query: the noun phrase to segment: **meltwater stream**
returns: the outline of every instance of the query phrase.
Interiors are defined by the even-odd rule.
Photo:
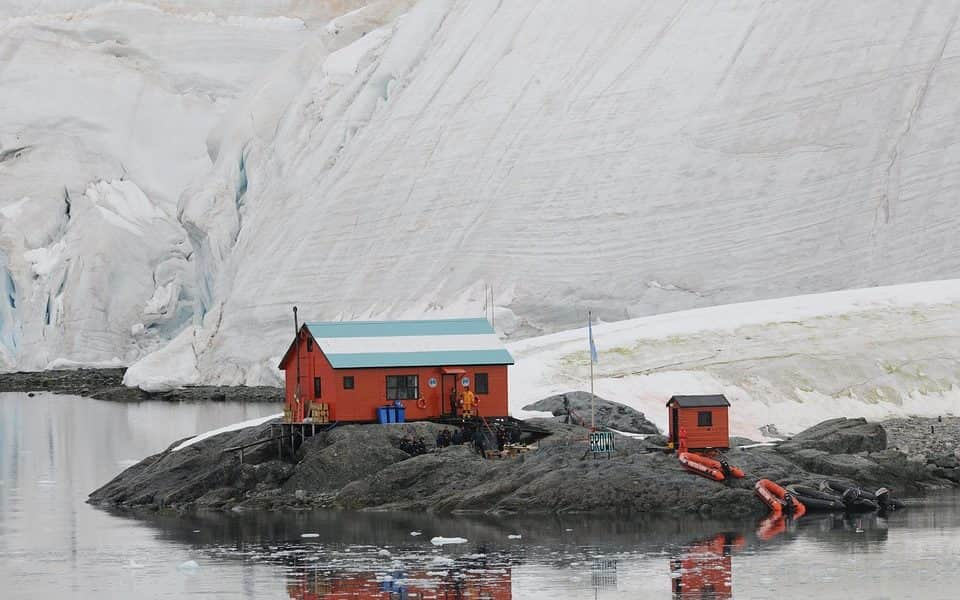
[[[70,396],[0,394],[0,598],[267,598],[312,600],[323,598],[442,599],[677,598],[955,598],[960,587],[960,495],[941,494],[914,501],[909,509],[883,518],[805,517],[785,528],[753,520],[724,522],[654,517],[623,520],[576,516],[509,518],[433,517],[425,514],[337,513],[200,514],[186,517],[167,514],[112,514],[85,504],[86,495],[128,465],[183,436],[273,412],[276,407],[254,404],[117,404]],[[465,538],[466,543],[434,545],[434,537]]]

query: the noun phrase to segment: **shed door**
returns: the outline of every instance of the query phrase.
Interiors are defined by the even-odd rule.
[[[671,427],[670,438],[675,447],[679,444],[679,410],[677,405],[673,405],[671,408],[671,421],[670,425]]]

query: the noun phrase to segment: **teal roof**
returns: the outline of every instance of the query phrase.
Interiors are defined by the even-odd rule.
[[[474,350],[460,351],[365,353],[331,354],[326,355],[333,368],[337,369],[350,368],[368,368],[446,366],[512,365],[515,361],[506,349],[501,350]]]
[[[334,369],[357,368],[443,366],[502,365],[514,364],[513,358],[500,341],[489,322],[482,318],[461,318],[456,319],[384,321],[307,322],[305,326]]]
[[[432,336],[439,335],[465,335],[496,334],[493,328],[485,318],[464,318],[458,319],[387,321],[308,322],[304,324],[315,338],[362,337]]]

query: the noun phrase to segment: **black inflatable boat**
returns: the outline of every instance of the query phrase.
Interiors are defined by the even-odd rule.
[[[840,495],[824,491],[819,490],[813,487],[800,485],[789,485],[786,489],[798,500],[807,507],[807,511],[845,511],[846,507]]]
[[[881,487],[872,492],[855,486],[848,486],[835,480],[825,480],[820,483],[820,490],[826,493],[839,494],[850,510],[856,510],[869,511],[878,509],[887,511],[896,510],[904,507],[904,503],[890,497],[889,489]]]

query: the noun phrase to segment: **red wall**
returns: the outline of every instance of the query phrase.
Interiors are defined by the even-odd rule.
[[[443,376],[443,367],[412,367],[390,368],[334,369],[315,343],[311,352],[307,351],[306,333],[302,333],[300,343],[301,395],[308,402],[322,402],[330,405],[330,421],[376,421],[376,407],[390,404],[386,398],[386,375],[417,375],[419,379],[419,392],[425,408],[420,408],[415,400],[404,400],[407,420],[417,420],[441,416],[449,411],[449,394],[451,384],[455,382],[458,390],[462,390],[461,377],[469,377],[470,388],[476,392],[474,378],[475,373],[486,373],[488,377],[488,394],[477,394],[479,401],[478,414],[487,417],[508,416],[507,365],[445,367],[463,369],[466,373]],[[281,367],[285,370],[286,404],[294,410],[294,421],[302,421],[302,415],[297,413],[293,402],[296,376],[296,352],[290,351]],[[348,390],[343,387],[343,376],[354,376],[354,389]],[[321,377],[321,397],[314,398],[314,377]],[[436,378],[437,386],[432,388],[427,384],[431,378]]]
[[[687,446],[692,449],[703,448],[729,448],[728,407],[699,407],[695,408],[679,408],[679,425],[687,430]],[[706,427],[698,427],[698,414],[702,411],[708,411],[712,413],[712,426]],[[673,406],[668,406],[670,424],[667,432],[673,432]],[[677,441],[671,439],[676,445]]]

